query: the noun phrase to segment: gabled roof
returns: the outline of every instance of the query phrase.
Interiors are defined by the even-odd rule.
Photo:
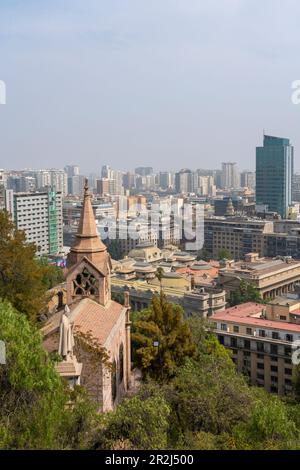
[[[105,347],[112,332],[117,324],[126,313],[126,308],[122,305],[114,301],[110,301],[106,306],[101,305],[90,298],[85,298],[69,306],[71,311],[69,315],[71,322],[74,322],[74,330],[78,329],[80,331],[84,333],[90,332],[93,337],[98,340],[101,345]],[[44,343],[47,350],[53,350],[53,343],[51,340],[51,335],[59,330],[60,323],[63,310],[61,310],[53,315],[42,329],[42,333],[45,339]]]

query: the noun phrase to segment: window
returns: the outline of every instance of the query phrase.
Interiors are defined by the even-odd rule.
[[[274,372],[278,372],[278,367],[277,366],[273,366],[272,364],[271,369],[271,371]]]
[[[292,369],[290,368],[285,368],[285,374],[288,375],[292,375]]]
[[[224,345],[224,336],[218,335],[218,339],[220,343],[220,344]]]
[[[123,342],[120,346],[119,351],[119,382],[121,383],[123,381],[124,375],[124,351]]]
[[[270,389],[271,392],[274,393],[278,393],[278,388],[275,386],[271,386]]]
[[[271,382],[278,383],[278,377],[276,376],[272,376],[271,374]]]
[[[291,334],[286,334],[286,341],[293,342],[293,335]]]
[[[73,286],[75,295],[87,296],[91,295],[95,295],[99,292],[98,291],[96,284],[96,279],[94,275],[90,273],[86,267],[82,270],[81,274],[80,272],[73,281]]]
[[[262,380],[264,380],[264,374],[258,373],[257,374],[257,379]]]
[[[114,360],[112,372],[111,382],[112,392],[112,398],[113,402],[115,401],[117,394],[117,367],[116,360]]]
[[[244,356],[246,357],[250,357],[251,356],[251,352],[249,351],[244,351]]]
[[[259,330],[259,336],[261,337],[265,337],[266,335],[265,334],[265,330]]]
[[[290,357],[291,355],[291,348],[289,347],[285,347],[284,349],[284,353],[285,355]]]
[[[264,344],[262,342],[258,342],[256,343],[257,345],[257,351],[264,352]]]
[[[278,362],[278,360],[277,356],[271,356],[271,361],[276,362]]]
[[[221,330],[223,331],[227,331],[227,324],[222,323],[221,326]]]
[[[250,349],[250,340],[244,340],[244,348],[246,349]]]
[[[252,328],[248,328],[250,327],[246,328],[246,334],[251,335],[252,335]]]
[[[278,349],[277,345],[275,345],[271,344],[270,349],[271,354],[275,354],[274,355],[278,354]]]
[[[280,320],[285,321],[286,320],[286,316],[282,316],[281,314],[280,319]]]
[[[230,346],[236,348],[237,346],[237,340],[236,338],[232,338],[231,336],[230,341]]]
[[[279,339],[279,333],[277,332],[272,332],[272,338],[275,339]]]
[[[236,333],[239,333],[239,326],[234,325],[233,327],[233,331]]]
[[[264,370],[264,363],[257,363],[257,369]]]
[[[290,379],[285,379],[285,385],[291,386],[292,384],[292,380]]]

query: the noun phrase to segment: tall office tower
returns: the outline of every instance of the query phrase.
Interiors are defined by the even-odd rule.
[[[136,176],[134,173],[128,172],[127,173],[123,175],[123,185],[125,189],[134,189],[136,186]]]
[[[292,178],[292,201],[299,202],[300,202],[300,174],[294,174]]]
[[[123,172],[122,172],[118,170],[112,170],[111,173],[111,178],[114,182],[112,186],[111,193],[113,195],[117,195],[119,196],[124,195],[123,178]]]
[[[136,168],[135,169],[135,173],[141,176],[147,176],[152,174],[153,172],[153,168],[151,167],[138,167]]]
[[[102,197],[109,194],[110,188],[110,180],[107,178],[102,178],[97,180],[97,190],[96,188],[97,194],[98,194]]]
[[[113,174],[113,170],[107,165],[103,165],[101,171],[101,178],[105,178],[112,179],[113,177],[112,172]]]
[[[294,150],[290,143],[289,139],[269,136],[265,135],[263,147],[256,147],[256,204],[268,205],[268,210],[278,212],[282,218],[287,218],[288,208],[291,203],[291,193],[293,169],[293,158]]]
[[[193,183],[193,173],[188,169],[183,169],[179,171],[181,172],[176,173],[175,176],[175,189],[177,193],[189,193],[193,191],[194,184]]]
[[[65,166],[64,170],[67,174],[67,177],[78,176],[80,172],[79,170],[79,166],[77,165],[69,165]]]
[[[68,194],[78,196],[82,194],[84,186],[85,177],[82,175],[75,175],[77,176],[68,177],[67,182],[68,180],[68,190],[67,192]]]
[[[245,170],[246,171],[241,172],[241,187],[245,187],[252,190],[255,189],[255,172],[253,172]]]
[[[237,164],[234,162],[223,162],[222,165],[222,173],[221,180],[222,188],[228,188],[228,189],[232,188],[236,188],[240,186],[239,181],[239,175],[237,169]]]
[[[167,189],[171,188],[172,184],[171,177],[171,173],[169,172],[160,172],[159,175],[159,185],[161,189]]]
[[[52,169],[48,171],[50,171],[50,186],[55,188],[57,192],[58,191],[62,192],[62,196],[66,196],[68,192],[68,179],[67,174],[64,170]]]
[[[222,170],[218,170],[220,169],[216,170],[213,170],[213,174],[216,187],[217,188],[219,189],[222,188]]]
[[[11,190],[6,190],[5,197],[5,208],[11,215],[13,220],[19,229],[24,231],[26,235],[26,240],[30,243],[35,243],[37,247],[37,255],[56,255],[62,251],[63,243],[62,203],[62,192],[56,192],[54,188],[44,192],[28,193],[15,193]]]

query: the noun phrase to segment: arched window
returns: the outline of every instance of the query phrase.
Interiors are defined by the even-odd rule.
[[[79,272],[73,282],[74,291],[75,295],[85,296],[96,295],[98,294],[97,281],[94,275],[90,273],[86,267],[85,267],[80,274]]]
[[[112,390],[112,401],[114,402],[116,398],[117,394],[117,365],[116,360],[114,360],[112,374],[111,384]]]
[[[119,380],[120,384],[123,380],[124,376],[124,349],[123,342],[120,346],[119,351]]]

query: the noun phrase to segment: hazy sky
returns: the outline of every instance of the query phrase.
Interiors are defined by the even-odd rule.
[[[240,168],[255,169],[255,146],[261,144],[263,129],[270,134],[289,137],[295,146],[295,165],[298,170],[297,156],[300,151],[300,107],[291,103],[291,82],[300,78],[300,0],[6,0],[0,0],[0,79],[7,83],[7,105],[0,105],[0,168],[61,167],[65,164],[78,163],[83,172],[96,171],[104,164],[123,169],[149,164],[156,169],[201,168],[219,168],[222,161],[237,161]]]

